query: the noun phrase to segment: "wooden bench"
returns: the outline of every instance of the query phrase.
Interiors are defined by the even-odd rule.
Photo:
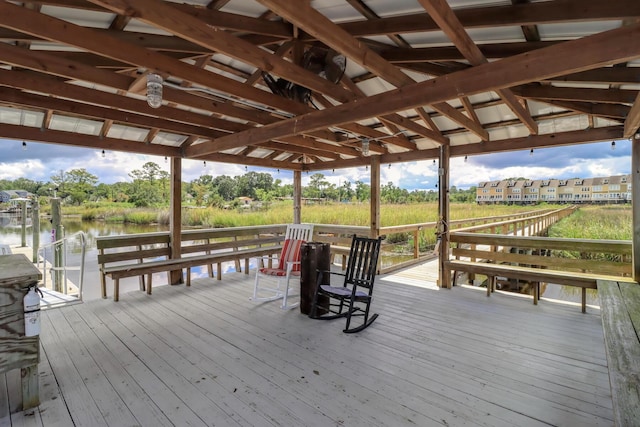
[[[537,305],[540,295],[540,282],[554,283],[582,288],[582,311],[586,313],[586,289],[597,289],[597,279],[632,281],[629,277],[631,272],[631,242],[582,239],[551,238],[535,236],[520,236],[453,231],[449,236],[452,244],[451,255],[456,258],[445,262],[447,272],[455,272],[451,283],[455,285],[457,272],[466,272],[471,275],[480,274],[488,277],[487,296],[496,289],[497,277],[502,277],[530,282],[533,287],[533,303]],[[578,256],[553,256],[554,252],[560,253],[564,251]],[[605,254],[614,256],[601,256]]]
[[[346,271],[346,265],[348,256],[350,253],[350,247],[346,246],[330,245],[330,255],[332,262],[336,255],[341,257],[341,269]]]
[[[640,285],[636,283],[623,282],[615,280],[598,280],[597,284],[600,303],[602,320],[612,396],[615,425],[620,427],[625,426],[638,426],[640,421]]]
[[[464,272],[488,276],[487,293],[488,297],[495,289],[496,277],[505,277],[535,282],[533,299],[533,303],[537,305],[540,295],[539,282],[553,283],[574,286],[582,288],[582,298],[581,305],[583,314],[586,310],[586,289],[597,289],[597,281],[603,279],[618,280],[628,282],[634,281],[629,278],[609,276],[605,276],[597,274],[555,270],[502,264],[494,264],[485,262],[456,260],[450,260],[445,262],[445,266],[449,271],[453,271],[453,285],[456,285],[456,272]]]
[[[245,274],[249,273],[249,262],[251,258],[270,257],[280,252],[282,237],[276,234],[272,234],[262,237],[246,239],[237,239],[238,236],[247,236],[247,232],[257,233],[246,228],[235,230],[236,234],[231,238],[228,231],[212,230],[192,230],[184,231],[181,236],[181,257],[171,259],[170,234],[166,232],[101,237],[97,238],[98,262],[100,268],[102,297],[107,298],[106,283],[107,276],[113,280],[114,288],[114,301],[119,301],[119,282],[121,278],[140,276],[140,289],[152,294],[152,274],[186,269],[187,275],[186,285],[191,286],[191,268],[199,266],[207,266],[211,277],[213,276],[213,265],[217,264],[217,279],[221,280],[222,262],[237,261],[237,270],[240,270],[239,260],[245,259]],[[222,241],[213,240],[221,238],[226,239]]]

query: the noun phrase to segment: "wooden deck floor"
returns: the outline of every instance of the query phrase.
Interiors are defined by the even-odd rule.
[[[613,424],[611,397],[600,316],[596,309],[582,315],[575,307],[546,302],[534,307],[528,299],[497,294],[488,299],[482,291],[459,287],[449,290],[437,290],[401,283],[397,276],[381,277],[376,288],[374,308],[381,316],[368,330],[356,335],[342,334],[343,321],[323,322],[307,318],[296,310],[281,312],[277,302],[255,305],[248,300],[252,285],[249,275],[228,273],[222,281],[196,279],[192,287],[166,286],[155,288],[152,297],[137,291],[123,295],[121,301],[99,300],[43,312],[42,355],[40,366],[41,405],[36,410],[6,415],[13,402],[3,386],[17,387],[16,375],[8,375],[0,388],[0,424],[46,426],[328,426],[608,426]]]

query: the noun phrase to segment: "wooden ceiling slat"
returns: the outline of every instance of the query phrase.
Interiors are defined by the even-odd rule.
[[[640,38],[640,24],[601,33],[556,45],[528,53],[485,64],[442,77],[404,87],[359,101],[345,104],[326,110],[308,114],[260,128],[234,134],[215,140],[213,144],[201,144],[198,151],[202,153],[219,151],[241,145],[250,144],[347,122],[359,120],[421,105],[428,99],[434,102],[439,102],[460,96],[489,91],[562,75],[630,60],[640,57],[640,44],[627,42]]]

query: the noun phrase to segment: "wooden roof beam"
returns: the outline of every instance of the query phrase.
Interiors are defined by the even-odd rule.
[[[599,0],[555,0],[528,4],[474,7],[455,9],[455,15],[466,29],[475,28],[493,28],[507,26],[516,26],[559,23],[609,20],[620,20],[635,16],[640,16],[640,3],[635,0],[618,0],[607,2]],[[355,37],[377,36],[391,34],[401,34],[440,31],[439,27],[428,14],[416,14],[407,15],[338,24],[340,27]]]
[[[569,87],[544,86],[536,84],[530,84],[511,88],[516,95],[526,98],[530,98],[569,101],[579,101],[605,103],[620,104],[633,104],[640,91],[636,90],[620,89],[571,88]]]
[[[532,135],[520,138],[512,138],[487,142],[454,146],[450,148],[452,157],[461,157],[467,155],[473,155],[524,150],[531,148],[542,148],[589,143],[622,138],[623,126],[610,126],[612,127],[599,128],[540,135]],[[392,153],[380,156],[380,163],[396,163],[436,159],[440,153],[438,148],[431,149]],[[344,159],[319,165],[309,165],[308,170],[323,170],[334,168],[359,167],[369,163],[365,160],[359,158],[355,159]]]
[[[573,72],[577,72],[640,58],[640,44],[627,42],[640,38],[640,24],[608,31],[524,54],[485,64],[465,70],[370,97],[366,99],[307,114],[283,121],[220,138],[209,144],[199,144],[198,154],[209,153],[248,144],[252,144],[272,139],[368,118],[422,105],[427,98],[433,102],[440,102],[450,99],[527,83]]]
[[[636,134],[640,129],[640,93],[636,99],[632,106],[626,119],[624,125],[624,138],[630,138]]]
[[[311,7],[310,3],[304,3],[281,2],[277,0],[257,0],[262,4],[296,25],[334,49],[397,87],[402,87],[416,82],[396,67],[385,60],[375,52],[343,30],[323,15]],[[456,112],[450,118],[463,126],[470,125],[470,120],[465,116]],[[478,127],[476,123],[470,127],[471,132],[476,132]],[[441,105],[441,111],[451,111],[446,105]],[[481,138],[488,138],[488,133],[482,133]],[[441,142],[441,138],[434,134],[432,138],[436,138]]]
[[[91,51],[97,54],[120,60],[124,62],[178,77],[221,92],[230,94],[262,104],[295,113],[301,113],[309,110],[305,106],[259,89],[253,88],[229,78],[209,72],[174,59],[138,46],[123,42],[104,33],[86,28],[17,6],[7,2],[0,2],[0,26],[20,31],[50,40]]]
[[[487,60],[468,34],[463,26],[456,16],[446,0],[419,0],[419,3],[428,11],[432,18],[462,53],[463,55],[472,65],[476,66],[489,62]],[[523,123],[533,135],[538,133],[538,125],[528,112],[519,102],[510,90],[505,88],[496,91],[506,104]]]
[[[277,56],[271,54],[248,42],[225,31],[219,31],[201,20],[165,2],[156,0],[137,0],[133,3],[126,0],[88,0],[91,2],[119,14],[135,16],[139,20],[172,33],[182,38],[207,48],[215,52],[219,52],[268,72],[273,73],[290,81],[319,92],[328,95],[341,102],[346,102],[353,99],[353,94],[317,75]],[[215,37],[211,36],[214,31]]]

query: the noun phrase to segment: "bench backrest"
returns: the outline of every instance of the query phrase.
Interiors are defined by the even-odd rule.
[[[585,272],[616,276],[631,276],[631,243],[626,241],[614,241],[575,239],[555,239],[533,236],[517,236],[473,233],[453,232],[449,236],[453,246],[451,254],[455,259],[467,259],[490,262],[566,271]],[[579,252],[579,256],[565,256],[561,257],[553,256],[553,251],[566,252]]]
[[[98,250],[98,264],[102,265],[119,262],[134,261],[138,262],[145,259],[168,258],[170,255],[170,237],[168,232],[153,233],[98,237],[96,240],[96,246]]]

